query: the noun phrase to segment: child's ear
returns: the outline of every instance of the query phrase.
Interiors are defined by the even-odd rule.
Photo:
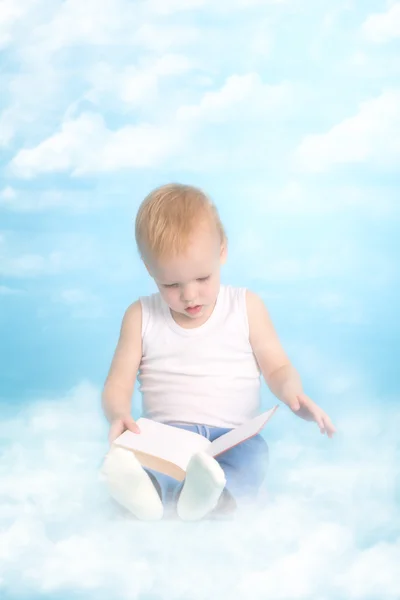
[[[149,267],[146,262],[142,259],[142,261],[146,269],[150,276],[151,276],[151,272]]]
[[[220,261],[221,265],[225,264],[225,263],[227,259],[227,244],[225,243],[221,245],[220,257]]]

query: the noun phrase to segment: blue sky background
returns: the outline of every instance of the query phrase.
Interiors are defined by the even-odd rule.
[[[4,597],[55,598],[166,598],[243,597],[279,599],[400,598],[399,441],[399,322],[400,3],[391,1],[263,0],[156,0],[3,0],[0,4],[0,401],[1,423],[0,582]],[[137,257],[132,226],[138,205],[151,188],[173,180],[202,186],[217,203],[229,236],[231,254],[223,273],[223,282],[249,286],[263,296],[287,350],[302,376],[307,393],[329,412],[340,432],[333,442],[319,436],[317,428],[280,409],[266,434],[271,446],[270,507],[261,521],[214,528],[206,524],[178,530],[181,541],[167,561],[165,552],[177,523],[142,527],[114,514],[95,476],[105,448],[106,427],[99,410],[99,394],[113,353],[125,307],[139,296],[156,290]],[[219,568],[218,594],[204,575],[195,591],[191,587],[191,576]],[[220,544],[220,559],[209,562],[209,543]],[[140,550],[133,541],[140,527],[149,537]],[[224,565],[236,565],[235,576],[229,576]],[[274,401],[264,388],[265,407]],[[211,542],[198,545],[199,532]]]

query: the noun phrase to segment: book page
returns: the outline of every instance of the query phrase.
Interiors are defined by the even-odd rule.
[[[248,421],[229,432],[221,436],[212,442],[207,449],[207,453],[214,457],[217,456],[230,448],[235,446],[259,433],[278,408],[278,405],[277,405],[268,411],[263,413]]]
[[[114,441],[114,444],[120,446],[136,451],[154,456],[176,464],[185,471],[188,463],[193,454],[201,451],[205,451],[210,444],[209,440],[199,434],[144,418],[139,418],[137,423],[142,433],[136,434],[127,430]]]

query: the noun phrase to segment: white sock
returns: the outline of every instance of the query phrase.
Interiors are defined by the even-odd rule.
[[[142,467],[132,451],[117,447],[113,447],[105,458],[101,471],[105,477],[107,486],[110,494],[116,501],[135,515],[138,519],[145,520],[157,520],[162,518],[163,514],[163,506],[160,497],[149,476]]]
[[[216,460],[205,452],[201,452],[194,455],[191,459],[187,468],[185,482],[178,501],[177,508],[178,517],[186,521],[192,521],[201,519],[215,507],[225,486],[226,481],[224,473],[222,469]]]

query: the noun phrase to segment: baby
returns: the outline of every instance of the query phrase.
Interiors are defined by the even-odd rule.
[[[227,258],[227,237],[215,206],[202,190],[187,185],[169,184],[156,189],[145,198],[138,211],[135,230],[137,246],[146,269],[160,292],[139,299],[128,307],[123,319],[120,336],[103,392],[102,401],[104,411],[110,423],[109,439],[111,443],[127,429],[140,435],[139,428],[131,416],[131,402],[136,376],[139,380],[144,417],[204,435],[211,441],[256,415],[260,409],[261,374],[272,393],[300,417],[316,422],[321,432],[332,438],[335,429],[328,415],[304,393],[300,377],[290,362],[279,340],[262,299],[249,289],[220,284],[220,271]],[[266,475],[268,449],[263,437],[259,434],[215,458],[203,453],[196,454],[188,464],[185,481],[180,482],[150,469],[144,469],[131,451],[112,446],[102,467],[111,496],[139,519],[154,520],[162,518],[166,506],[171,507],[182,520],[192,521],[232,511],[258,496]]]

